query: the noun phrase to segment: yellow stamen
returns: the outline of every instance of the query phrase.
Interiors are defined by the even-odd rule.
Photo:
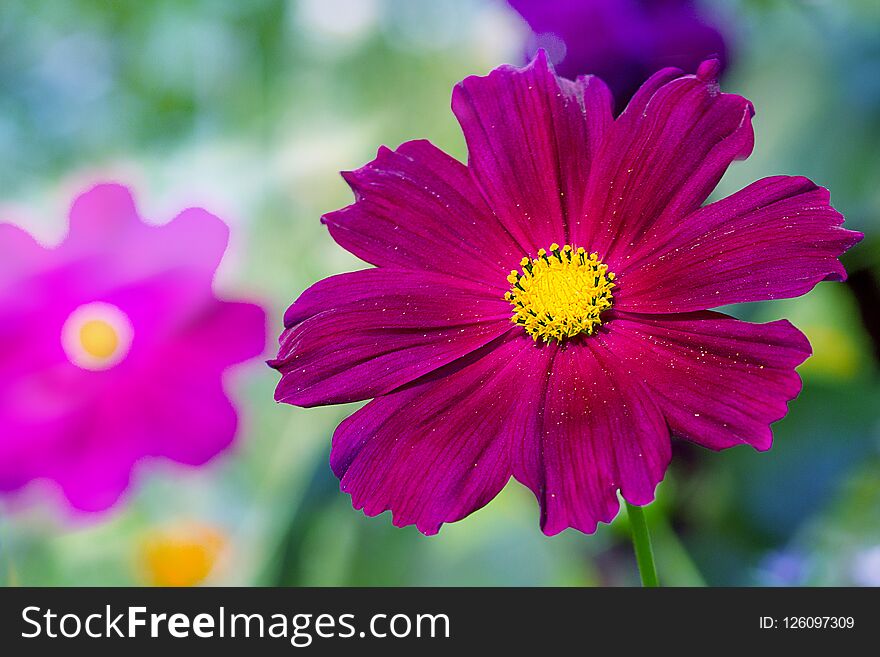
[[[591,336],[602,323],[601,313],[611,307],[615,274],[593,253],[587,255],[585,249],[552,243],[548,252],[541,248],[536,259],[524,258],[521,263],[522,271],[512,271],[508,279],[512,286],[505,298],[513,307],[512,321],[525,329],[536,341],[540,338],[545,342],[573,337],[583,333]]]
[[[132,343],[133,335],[133,327],[129,318],[119,307],[103,302],[93,302],[79,306],[68,317],[62,326],[60,339],[62,346],[71,363],[86,370],[97,371],[109,369],[120,363],[127,355]]]
[[[119,336],[115,328],[108,321],[101,319],[93,319],[85,322],[81,327],[79,333],[79,338],[83,351],[94,358],[105,359],[114,355],[120,343]]]

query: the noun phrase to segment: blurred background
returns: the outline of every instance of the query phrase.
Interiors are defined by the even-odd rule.
[[[472,0],[193,0],[189,1],[5,0],[0,7],[0,220],[18,222],[48,242],[63,237],[70,200],[91,183],[112,179],[134,186],[143,215],[164,222],[185,206],[203,205],[232,226],[231,246],[215,284],[221,296],[254,298],[270,309],[272,349],[284,308],[312,281],[362,265],[334,244],[318,221],[321,214],[352,202],[338,170],[356,168],[374,157],[376,147],[424,137],[464,160],[464,142],[448,106],[453,84],[470,73],[484,74],[502,62],[520,62],[532,35],[523,20],[504,2]],[[774,450],[762,455],[744,447],[717,454],[678,442],[672,466],[649,511],[661,577],[667,585],[880,585],[880,154],[880,4],[874,0],[733,0],[703,3],[725,35],[731,58],[722,87],[750,98],[757,107],[755,155],[734,165],[715,193],[720,198],[767,174],[803,174],[832,190],[832,202],[867,239],[845,257],[852,278],[847,285],[824,283],[804,298],[727,310],[754,322],[788,317],[811,338],[815,354],[800,370],[805,389],[775,429]],[[238,585],[628,585],[638,583],[624,516],[589,537],[573,531],[548,539],[538,529],[538,507],[530,493],[513,481],[493,504],[431,537],[392,527],[388,514],[370,519],[353,510],[327,465],[331,434],[355,406],[303,410],[271,402],[277,374],[258,362],[230,371],[227,383],[243,418],[236,445],[199,470],[150,461],[138,468],[133,488],[112,511],[96,516],[70,516],[61,504],[28,503],[27,494],[0,506],[0,582],[10,585],[234,584]]]

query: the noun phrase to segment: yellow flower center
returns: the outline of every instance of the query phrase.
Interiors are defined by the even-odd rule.
[[[536,342],[539,338],[546,342],[573,337],[583,333],[591,336],[602,323],[601,313],[611,307],[615,274],[608,271],[607,265],[600,261],[596,253],[587,254],[583,248],[573,249],[569,244],[562,247],[554,243],[549,250],[539,249],[537,259],[523,258],[521,262],[522,271],[513,270],[507,278],[512,287],[504,296],[513,306],[512,322],[521,326]]]
[[[101,302],[95,302],[78,307],[66,320],[61,332],[61,340],[65,353],[72,363],[83,369],[96,371],[109,369],[121,362],[128,353],[133,337],[133,327],[127,315],[120,309],[114,305]]]
[[[114,354],[120,342],[119,336],[115,328],[107,321],[103,319],[93,319],[87,321],[80,327],[79,336],[80,345],[85,353],[97,359],[106,359]]]

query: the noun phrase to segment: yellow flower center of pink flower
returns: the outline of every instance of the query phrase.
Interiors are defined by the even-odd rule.
[[[583,334],[592,335],[602,323],[601,313],[612,306],[615,274],[599,259],[596,253],[587,254],[583,248],[575,249],[568,245],[562,247],[554,243],[547,252],[540,248],[537,259],[522,258],[521,271],[513,270],[508,277],[511,287],[504,297],[513,307],[512,322],[521,326],[536,342],[539,338],[545,342],[557,341]]]
[[[97,302],[80,306],[68,317],[62,329],[61,341],[66,354],[72,363],[84,369],[93,370],[104,370],[115,366],[127,355],[133,336],[133,330],[129,318],[118,307],[105,303]]]
[[[119,336],[115,328],[110,323],[103,319],[94,319],[86,321],[80,328],[79,340],[84,352],[97,359],[106,359],[114,354],[119,344]]]

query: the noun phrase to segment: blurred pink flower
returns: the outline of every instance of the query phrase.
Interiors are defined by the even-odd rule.
[[[228,229],[222,221],[200,208],[187,209],[165,226],[148,226],[139,218],[129,189],[116,185],[100,185],[77,198],[71,210],[69,235],[58,248],[44,249],[27,233],[11,224],[0,224],[0,491],[15,491],[33,479],[48,478],[58,483],[73,508],[95,512],[112,506],[129,485],[132,468],[143,458],[160,456],[189,465],[202,465],[231,444],[236,433],[237,414],[222,386],[222,374],[228,367],[260,355],[265,345],[265,313],[258,305],[218,300],[212,292],[213,276],[227,245]]]

